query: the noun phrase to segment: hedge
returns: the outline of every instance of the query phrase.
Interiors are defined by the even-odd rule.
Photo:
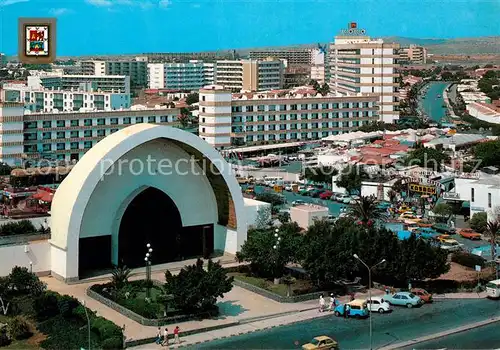
[[[484,267],[485,265],[486,260],[482,257],[471,253],[465,252],[454,252],[451,257],[451,261],[466,267],[474,268],[478,265],[479,266]]]

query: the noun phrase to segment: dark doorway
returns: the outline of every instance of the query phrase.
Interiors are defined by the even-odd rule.
[[[214,250],[214,227],[212,223],[208,225],[203,225],[184,227],[181,232],[180,239],[181,248],[180,251],[181,255],[178,259],[184,260],[190,258],[198,257],[209,258]]]
[[[111,235],[102,236],[85,238],[79,238],[79,274],[80,278],[84,278],[90,276],[93,272],[106,270],[112,266],[111,255]]]
[[[145,264],[144,258],[147,250],[146,246],[149,242],[153,248],[152,259],[152,264],[159,264],[176,260],[179,250],[180,245],[179,239],[182,229],[182,223],[180,214],[175,204],[171,198],[163,192],[155,188],[149,187],[135,197],[126,209],[122,218],[119,231],[119,263],[124,264],[132,268],[142,266]]]

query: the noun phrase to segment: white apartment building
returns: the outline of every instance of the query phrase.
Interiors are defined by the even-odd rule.
[[[325,83],[325,52],[319,49],[316,49],[312,50],[312,59],[311,68],[310,79],[317,81],[321,85]]]
[[[215,71],[215,84],[230,89],[240,91],[261,91],[279,89],[283,88],[285,68],[285,61],[273,58],[268,58],[263,60],[222,60],[216,61]]]
[[[479,212],[486,212],[489,220],[495,220],[500,214],[500,176],[492,176],[487,178],[481,179],[474,182],[470,185],[470,216]]]
[[[153,123],[173,126],[177,125],[177,117],[180,111],[176,108],[158,108],[152,109],[138,108],[116,111],[81,112],[37,113],[26,114],[22,103],[6,102],[0,102],[0,161],[13,166],[20,165],[23,160],[31,160],[35,162],[42,160],[79,160],[85,152],[106,136],[132,124],[143,123]]]
[[[249,145],[312,140],[320,139],[327,136],[345,133],[355,130],[361,126],[378,120],[377,96],[364,95],[354,96],[339,96],[335,95],[323,96],[304,92],[300,90],[290,91],[232,94],[230,89],[219,86],[208,86],[200,90],[199,109],[199,136],[213,146],[221,149],[233,145]]]
[[[124,93],[130,93],[130,77],[121,75],[65,75],[62,70],[53,72],[35,71],[30,71],[30,75],[27,79],[29,87],[33,89],[52,88],[60,88],[61,90],[82,89],[88,90],[92,89],[96,91],[99,90],[108,92],[117,91]]]
[[[366,35],[364,29],[358,29],[356,23],[351,23],[348,29],[342,30],[330,45],[328,54],[329,58],[330,80],[329,84],[332,91],[346,95],[369,94],[378,96],[380,109],[379,114],[381,120],[390,124],[399,118],[398,103],[398,86],[396,68],[398,66],[396,60],[399,56],[396,52],[400,45],[393,43],[386,43],[381,39],[373,39]]]
[[[137,57],[133,60],[122,60],[118,61],[102,60],[81,61],[83,74],[86,75],[102,76],[117,75],[130,77],[130,83],[135,87],[143,87],[147,86],[147,61],[140,57]]]
[[[191,61],[188,63],[151,63],[147,65],[148,73],[148,87],[151,89],[161,89],[184,90],[190,91],[197,90],[208,84],[212,84],[214,77],[214,64],[207,64],[200,61]]]
[[[82,71],[84,75],[89,75],[102,76],[106,75],[106,61],[102,60],[92,60],[90,61],[81,61]]]
[[[315,54],[313,49],[263,49],[261,50],[253,50],[249,52],[249,58],[252,60],[264,60],[270,57],[280,60],[287,60],[288,65],[295,66],[309,65],[313,64]]]
[[[6,102],[12,102],[23,103],[26,110],[33,113],[44,112],[49,113],[83,111],[110,111],[129,108],[131,104],[130,94],[118,92],[109,92],[73,89],[69,90],[53,89],[34,89],[22,84],[4,84],[2,90],[1,99]]]

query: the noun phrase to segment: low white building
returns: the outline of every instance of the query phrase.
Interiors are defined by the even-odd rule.
[[[271,204],[269,203],[256,200],[248,198],[244,198],[244,202],[245,210],[247,221],[247,227],[255,226],[254,227],[258,224],[259,217],[262,213],[266,213],[268,217],[265,219],[271,220]]]
[[[470,202],[470,216],[479,212],[486,212],[488,215],[488,220],[493,220],[497,218],[500,213],[499,209],[500,207],[500,177],[496,176],[493,176],[488,178],[477,180],[471,185]]]
[[[328,207],[316,205],[308,204],[310,205],[300,205],[290,208],[290,216],[291,220],[297,223],[301,228],[306,229],[313,224],[315,220],[320,220],[329,217],[329,211]]]

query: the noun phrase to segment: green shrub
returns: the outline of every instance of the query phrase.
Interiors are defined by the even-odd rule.
[[[7,333],[7,327],[0,327],[0,347],[7,346],[11,344],[11,340]]]
[[[103,349],[114,349],[112,350],[119,349],[123,349],[123,339],[120,337],[113,337],[104,340],[101,345]]]
[[[164,308],[162,305],[156,302],[148,302],[143,299],[135,298],[137,299],[122,299],[119,303],[128,309],[146,318],[151,319],[155,319],[162,315],[161,314]]]
[[[470,220],[470,225],[472,229],[480,233],[482,233],[486,230],[487,220],[487,213],[485,212],[477,212],[479,213],[474,213],[471,219]]]
[[[38,297],[34,299],[33,308],[37,319],[42,320],[51,318],[57,316],[59,313],[58,298],[59,294],[51,291],[47,291]]]
[[[20,316],[17,316],[12,319],[11,320],[8,325],[10,337],[17,340],[21,340],[26,339],[32,336],[33,334],[31,330],[31,327],[29,323],[25,318]]]
[[[87,323],[79,319],[66,319],[61,316],[57,316],[41,322],[37,326],[38,330],[47,336],[47,338],[39,344],[41,348],[51,350],[59,350],[88,348],[88,338]],[[93,332],[91,332],[91,349],[100,349],[101,339]]]
[[[57,304],[59,312],[63,317],[67,318],[72,316],[73,314],[73,310],[79,306],[80,304],[78,300],[68,295],[58,295],[57,298]]]
[[[102,341],[110,338],[117,337],[122,337],[122,330],[116,325],[112,322],[102,317],[97,317],[91,320],[91,330],[97,334]]]
[[[33,234],[37,232],[37,230],[33,224],[28,220],[20,220],[22,221],[12,222],[8,223],[0,226],[0,236],[22,235],[23,234]]]
[[[483,257],[473,254],[466,252],[454,252],[451,257],[451,261],[466,267],[475,268],[476,265],[483,267],[484,267],[485,263],[485,259]]]

